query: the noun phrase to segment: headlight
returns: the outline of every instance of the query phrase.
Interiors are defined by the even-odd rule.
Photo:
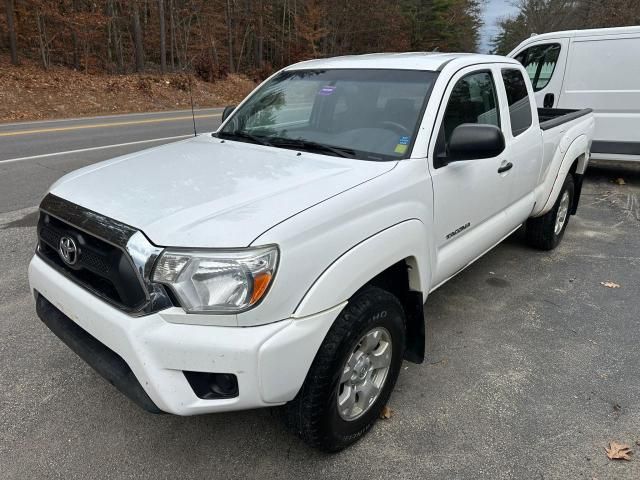
[[[202,250],[168,249],[163,252],[156,263],[152,276],[153,281],[167,285],[174,291],[184,309],[191,313],[236,313],[249,309],[264,297],[272,281],[278,261],[278,250],[276,246],[230,250]]]

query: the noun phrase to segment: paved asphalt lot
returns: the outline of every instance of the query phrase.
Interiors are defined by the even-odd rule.
[[[34,130],[166,118],[167,114],[0,127],[0,133],[33,130],[25,134],[0,136],[0,264],[3,272],[0,294],[0,478],[296,478],[545,479],[640,478],[640,400],[640,167],[590,168],[578,216],[572,218],[562,245],[552,253],[535,252],[524,245],[520,231],[429,297],[426,309],[429,352],[425,365],[406,364],[390,403],[395,415],[379,423],[368,437],[347,451],[329,457],[309,449],[283,429],[273,409],[185,418],[145,414],[110,386],[61,343],[36,318],[25,272],[35,244],[35,206],[49,184],[68,170],[157,143],[140,144],[9,162],[5,159],[188,134],[191,126],[183,111],[161,122],[42,132]],[[637,455],[631,462],[610,462],[603,449],[611,439],[631,444]],[[220,117],[202,117],[201,129],[212,129]],[[617,282],[621,288],[609,289],[599,284],[603,281]],[[626,185],[612,183],[617,176],[625,179]]]

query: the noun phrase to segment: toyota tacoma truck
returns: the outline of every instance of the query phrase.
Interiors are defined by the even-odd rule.
[[[433,291],[525,224],[527,242],[545,251],[557,247],[578,204],[594,126],[591,110],[538,110],[527,73],[516,60],[498,56],[410,53],[365,55],[313,60],[291,65],[268,78],[238,106],[226,108],[218,131],[94,164],[60,178],[40,203],[37,249],[28,270],[38,316],[57,336],[125,395],[147,411],[189,415],[278,406],[290,428],[313,447],[337,452],[359,439],[372,427],[391,395],[404,360],[421,363],[425,355],[424,303]]]

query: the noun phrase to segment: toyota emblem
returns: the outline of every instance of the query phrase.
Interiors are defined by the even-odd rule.
[[[67,236],[64,236],[60,238],[58,249],[59,254],[62,259],[65,263],[69,265],[73,265],[77,262],[78,256],[78,249],[75,241],[71,237]]]

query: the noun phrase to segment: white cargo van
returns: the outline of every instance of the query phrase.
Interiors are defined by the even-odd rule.
[[[508,55],[523,64],[529,75],[533,85],[538,106],[545,108],[570,109],[593,108],[597,120],[591,158],[605,160],[631,160],[640,161],[640,26],[627,27],[555,32],[535,35],[524,41]]]

